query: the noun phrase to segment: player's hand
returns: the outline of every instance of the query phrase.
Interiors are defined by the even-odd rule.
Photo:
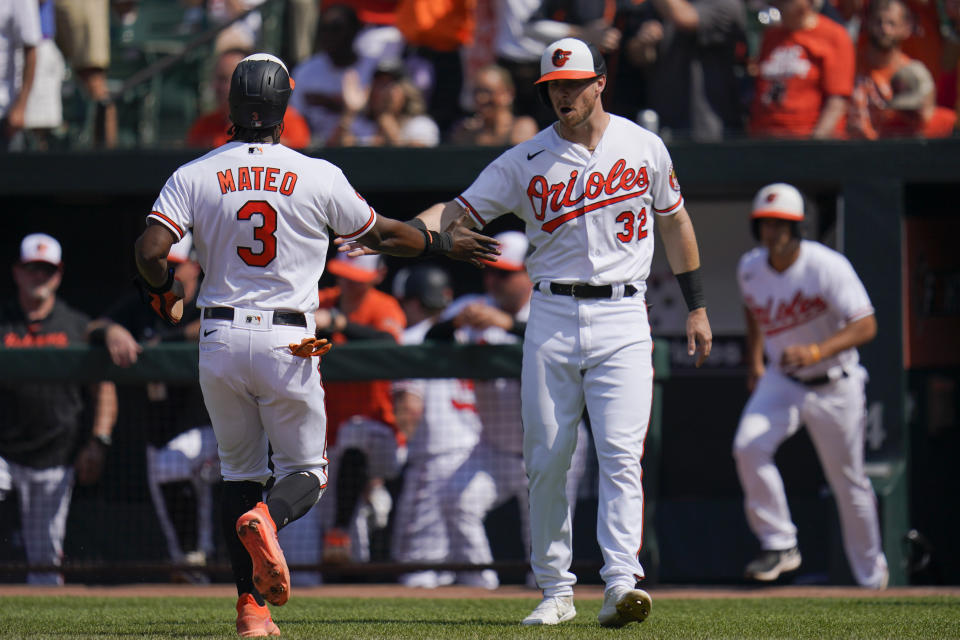
[[[138,356],[143,350],[142,346],[138,343],[129,331],[121,325],[112,322],[107,328],[105,334],[105,343],[113,363],[118,366],[126,368],[137,362]]]
[[[80,449],[74,462],[77,484],[84,485],[88,485],[96,483],[99,479],[101,475],[106,452],[104,446],[95,440],[92,439]]]
[[[356,258],[365,255],[373,255],[381,253],[374,249],[368,247],[354,240],[347,240],[341,237],[336,237],[333,241],[339,253],[345,253],[350,257]]]
[[[141,293],[143,300],[148,303],[157,314],[171,325],[177,325],[182,320],[184,308],[184,300],[185,295],[183,284],[173,276],[173,270],[170,266],[168,273],[168,279],[164,284],[158,287],[151,285],[138,273],[135,282]]]
[[[454,318],[454,322],[455,326],[467,326],[478,329],[484,329],[492,326],[496,326],[508,331],[514,326],[513,318],[505,312],[501,310],[479,302],[466,305],[462,311]]]
[[[819,361],[819,346],[816,351],[809,345],[804,344],[800,345],[791,345],[784,350],[781,356],[780,366],[783,371],[789,373],[813,364]]]
[[[299,344],[291,342],[288,346],[292,354],[300,357],[307,358],[315,356],[319,357],[324,355],[329,352],[333,345],[326,339],[320,339],[313,337],[304,337]]]
[[[453,247],[446,254],[449,258],[468,262],[479,268],[485,268],[484,261],[495,262],[500,254],[499,242],[492,238],[478,233],[462,225],[457,225],[450,232],[453,243]]]
[[[705,309],[701,307],[692,311],[688,315],[686,325],[686,333],[688,341],[688,355],[692,356],[698,353],[695,364],[698,369],[710,354],[712,347],[712,333]]]

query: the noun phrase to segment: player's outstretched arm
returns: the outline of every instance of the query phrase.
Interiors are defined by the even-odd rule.
[[[379,216],[373,228],[355,241],[345,241],[339,237],[334,240],[340,251],[356,257],[365,253],[383,253],[403,257],[415,257],[424,255],[441,254],[455,259],[469,262],[480,268],[484,268],[484,261],[495,261],[499,253],[499,242],[473,230],[474,223],[455,202],[448,202],[431,206],[409,222],[403,223],[393,219]]]
[[[688,355],[698,354],[695,364],[698,368],[710,354],[712,346],[712,333],[706,311],[699,272],[700,264],[698,247],[692,223],[684,207],[681,207],[675,214],[659,217],[657,221],[660,228],[668,260],[677,278],[689,310],[686,325],[686,333],[688,341]]]

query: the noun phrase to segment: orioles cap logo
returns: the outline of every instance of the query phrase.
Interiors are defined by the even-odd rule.
[[[773,202],[776,198],[777,196],[775,192],[771,192],[766,196],[765,200],[768,204],[769,203]]]
[[[566,51],[559,48],[553,52],[552,57],[552,62],[554,66],[559,67],[564,66],[567,61],[572,53],[571,51]]]

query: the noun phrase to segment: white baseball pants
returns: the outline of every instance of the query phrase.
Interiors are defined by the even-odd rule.
[[[777,371],[769,369],[759,381],[743,412],[734,441],[733,451],[739,476],[745,495],[745,509],[749,525],[760,541],[762,548],[774,550],[791,548],[797,544],[796,526],[792,523],[782,478],[772,458],[781,443],[796,432],[802,424],[806,426],[836,500],[839,511],[845,551],[855,579],[860,585],[874,587],[880,585],[888,565],[882,550],[876,501],[872,486],[864,471],[865,398],[864,389],[866,374],[862,367],[858,367],[848,376],[825,386],[807,387],[789,379]]]
[[[19,503],[23,538],[28,564],[42,566],[61,566],[67,520],[74,482],[74,471],[72,466],[59,466],[37,469],[9,462],[0,456],[0,500],[9,491],[16,490]],[[27,583],[37,585],[62,585],[65,581],[59,572],[34,572],[27,574]]]
[[[523,547],[526,553],[530,552],[528,483],[521,455],[502,451],[482,441],[451,478],[451,491],[446,494],[442,505],[449,538],[451,562],[487,564],[494,560],[486,533],[484,521],[489,512],[515,497],[518,502]],[[585,471],[589,449],[588,433],[582,422],[579,426],[577,444],[567,476],[566,495],[573,515],[579,483]]]
[[[203,319],[199,347],[199,377],[204,399],[217,440],[223,478],[227,481],[249,481],[265,483],[271,474],[268,464],[268,439],[273,451],[274,474],[278,479],[300,470],[312,472],[320,479],[322,487],[326,485],[326,423],[323,389],[316,359],[296,356],[289,352],[288,343],[297,343],[314,333],[313,314],[306,314],[307,328],[272,324],[272,311],[238,309],[233,320]]]
[[[651,339],[645,304],[641,295],[620,299],[581,299],[535,292],[524,342],[521,387],[524,434],[524,459],[529,481],[532,569],[545,596],[570,595],[577,578],[569,570],[572,559],[572,520],[566,490],[566,476],[577,440],[577,426],[585,406],[590,416],[599,469],[599,498],[597,538],[605,562],[600,573],[607,587],[633,586],[644,574],[638,558],[642,544],[644,500],[641,463],[651,410],[653,373]]]

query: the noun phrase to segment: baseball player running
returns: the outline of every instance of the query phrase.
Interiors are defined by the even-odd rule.
[[[549,45],[542,56],[538,89],[553,108],[559,120],[533,138],[510,149],[485,168],[473,184],[453,201],[435,205],[417,216],[428,229],[479,227],[510,211],[525,221],[530,250],[525,264],[536,287],[524,339],[521,384],[524,459],[530,486],[531,565],[545,598],[522,623],[526,625],[556,624],[574,618],[570,507],[565,492],[567,472],[576,443],[577,425],[585,406],[591,420],[600,473],[597,537],[605,561],[600,574],[606,586],[599,624],[616,627],[648,617],[651,597],[634,585],[645,574],[637,558],[642,544],[643,512],[641,461],[651,406],[653,376],[650,331],[643,295],[652,257],[654,220],[659,226],[672,270],[676,273],[689,310],[686,326],[689,355],[696,353],[698,366],[709,354],[712,341],[699,272],[698,245],[667,150],[660,138],[631,122],[603,111],[600,97],[606,84],[605,63],[597,50],[581,40],[566,37]]]
[[[334,232],[386,253],[403,256],[439,253],[478,264],[497,255],[496,241],[464,229],[435,235],[377,214],[351,186],[341,171],[330,163],[302,155],[277,143],[283,129],[283,116],[294,84],[281,60],[268,54],[255,54],[242,60],[234,71],[230,91],[231,141],[176,170],[163,188],[134,247],[138,269],[152,306],[165,318],[177,323],[183,312],[183,286],[174,279],[166,259],[170,246],[192,227],[198,260],[205,274],[196,305],[202,309],[199,368],[200,384],[217,440],[223,480],[222,513],[227,543],[239,595],[237,629],[241,636],[274,635],[279,633],[264,602],[282,606],[290,596],[289,572],[275,532],[313,507],[327,483],[324,395],[318,370],[310,356],[325,354],[330,345],[314,337],[317,282],[323,271],[330,227]],[[277,480],[263,502],[263,487],[272,475]],[[268,442],[272,449],[273,472],[268,465]]]
[[[888,579],[887,561],[882,551],[875,496],[864,471],[865,371],[859,364],[856,347],[872,340],[877,331],[873,308],[862,283],[845,257],[819,243],[802,239],[798,228],[805,215],[802,195],[791,185],[776,182],[758,191],[753,204],[752,231],[761,246],[745,254],[739,262],[738,277],[745,307],[751,396],[741,417],[732,449],[745,496],[745,508],[749,526],[761,542],[762,552],[746,568],[747,577],[767,582],[801,566],[795,526],[790,517],[783,481],[772,458],[781,443],[806,424],[838,506],[846,554],[858,584],[871,588],[884,589]]]

